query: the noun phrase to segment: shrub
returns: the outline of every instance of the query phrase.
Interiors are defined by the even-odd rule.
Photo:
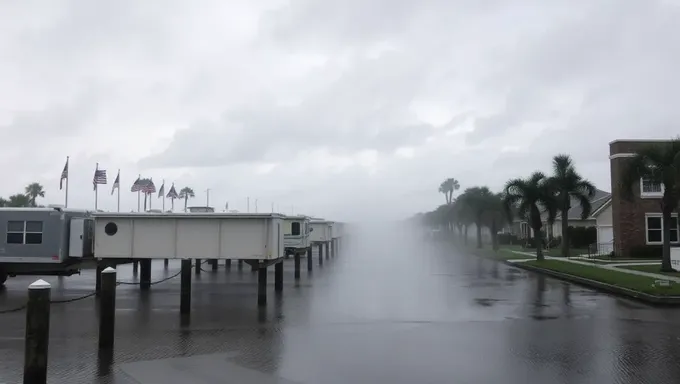
[[[662,245],[643,245],[641,246],[637,246],[631,247],[630,252],[630,258],[653,259],[662,259]]]
[[[521,243],[520,239],[516,235],[508,233],[502,233],[497,235],[498,244],[501,245],[508,245],[519,244]]]
[[[596,227],[573,227],[568,227],[569,237],[571,248],[588,248],[588,246],[597,242],[597,231]]]

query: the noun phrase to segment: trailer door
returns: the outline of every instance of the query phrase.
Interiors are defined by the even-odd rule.
[[[69,257],[82,258],[84,255],[85,244],[84,240],[85,230],[85,218],[79,218],[73,217],[70,221],[69,250]]]

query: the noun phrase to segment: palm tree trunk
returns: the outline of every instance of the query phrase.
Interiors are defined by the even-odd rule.
[[[468,227],[469,226],[465,225],[464,230],[464,236],[463,234],[464,240],[464,245],[467,245],[468,243]]]
[[[568,208],[565,213],[564,209],[562,212],[561,225],[562,225],[561,232],[562,240],[561,238],[562,245],[561,243],[562,248],[561,253],[564,258],[569,257],[569,253],[570,247],[568,235]]]
[[[499,247],[498,244],[497,231],[498,233],[496,221],[492,220],[491,226],[492,246],[492,247],[494,251],[498,251]]]
[[[479,249],[483,248],[482,247],[482,227],[480,222],[479,221],[475,223],[476,227],[477,247]]]
[[[540,226],[535,226],[534,229],[534,233],[535,245],[536,249],[537,261],[541,261],[545,260],[544,254],[543,251],[543,236],[542,231]]]
[[[185,196],[184,212],[185,211],[186,213],[188,201],[188,196]]]
[[[670,253],[670,228],[672,209],[664,204],[662,208],[663,224],[663,236],[662,255],[661,272],[674,272],[671,266]]]
[[[146,213],[147,209],[147,200],[148,194],[146,193],[144,193],[144,210]]]

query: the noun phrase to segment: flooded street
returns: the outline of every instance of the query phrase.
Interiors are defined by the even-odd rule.
[[[256,307],[257,277],[246,264],[241,272],[234,263],[228,272],[223,263],[214,273],[206,263],[200,276],[194,276],[191,320],[183,325],[179,315],[179,277],[151,287],[149,294],[141,294],[135,285],[118,286],[115,353],[112,357],[97,355],[97,311],[95,298],[52,305],[49,377],[51,383],[172,383],[157,366],[140,361],[196,356],[182,364],[180,359],[170,364],[179,371],[199,366],[202,376],[195,376],[194,383],[251,382],[231,376],[237,372],[270,383],[434,383],[678,383],[680,374],[680,310],[653,308],[532,274],[499,263],[456,253],[441,244],[418,244],[406,234],[388,234],[383,230],[369,230],[348,240],[340,257],[326,261],[320,269],[315,253],[313,276],[307,274],[304,260],[300,283],[293,280],[293,259],[287,260],[283,296],[274,295],[274,268],[270,268],[268,307],[263,312]],[[21,382],[25,311],[0,314],[0,383]],[[53,299],[78,297],[93,291],[94,271],[85,271],[81,276],[45,278],[53,285]],[[11,278],[0,296],[0,311],[17,306],[25,299],[25,288],[35,277]],[[179,272],[179,262],[172,262],[165,272],[162,261],[154,261],[152,281]],[[118,280],[132,281],[131,265],[120,266]],[[178,383],[186,381],[173,374]]]

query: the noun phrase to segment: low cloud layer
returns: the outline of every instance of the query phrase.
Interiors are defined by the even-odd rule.
[[[436,185],[445,177],[456,177],[464,187],[483,183],[497,190],[508,178],[525,175],[537,168],[549,171],[550,157],[559,152],[571,153],[584,176],[609,190],[608,142],[617,138],[668,138],[677,135],[680,52],[680,7],[677,1],[586,0],[450,1],[359,1],[275,0],[222,2],[218,0],[125,2],[113,6],[89,5],[74,1],[1,3],[0,20],[5,32],[0,37],[0,159],[13,166],[0,169],[2,195],[12,194],[34,179],[46,185],[47,202],[60,203],[59,176],[66,156],[71,156],[70,205],[86,208],[93,206],[92,175],[96,162],[108,169],[111,183],[120,167],[124,188],[121,199],[123,210],[136,209],[136,196],[128,188],[138,174],[195,188],[198,203],[204,203],[209,188],[211,205],[245,210],[248,199],[261,210],[275,209],[346,218],[369,215],[402,216],[443,202]],[[100,208],[115,209],[117,201],[109,192],[100,192]]]

